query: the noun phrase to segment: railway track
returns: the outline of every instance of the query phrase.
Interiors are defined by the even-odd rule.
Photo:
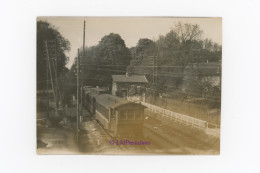
[[[160,140],[162,141],[166,141],[171,142],[172,146],[172,148],[177,147],[182,148],[184,153],[188,154],[193,152],[191,151],[194,150],[202,150],[206,151],[213,150],[220,150],[216,147],[217,142],[219,142],[219,139],[211,139],[205,135],[204,137],[203,132],[196,129],[192,129],[189,127],[179,123],[172,120],[167,119],[163,118],[159,118],[152,114],[147,114],[145,115],[149,117],[145,122],[145,128],[148,129],[153,132],[154,135],[160,136]],[[207,138],[208,140],[199,139],[201,138],[199,137]]]
[[[113,144],[109,143],[112,141],[116,142],[116,140],[122,140],[112,137],[99,121],[96,118],[92,117],[88,117],[86,122],[91,121],[95,124],[96,133],[90,129],[86,130],[87,129],[83,130],[84,128],[85,127],[81,127],[85,134],[81,135],[81,137],[86,139],[87,137],[88,139],[87,134],[93,135],[96,141],[99,139],[101,144],[106,146],[104,147],[108,152],[108,154],[116,154],[133,153],[138,150],[138,151],[142,151],[143,153],[147,153],[147,149],[143,146],[127,145],[116,145],[115,143]],[[87,140],[83,145],[87,145],[85,147],[90,144],[94,146],[90,140],[89,144]],[[91,113],[87,110],[85,108],[84,112],[89,116]],[[130,140],[132,139],[128,139],[126,140]]]
[[[119,150],[118,153],[133,152],[138,151],[142,153],[157,153],[164,154],[162,153],[171,154],[191,154],[191,152],[183,147],[183,143],[186,143],[187,141],[183,142],[184,138],[176,138],[176,134],[174,135],[175,137],[169,136],[169,132],[165,132],[165,128],[156,129],[152,128],[156,125],[154,124],[144,124],[143,132],[145,137],[144,136],[143,141],[150,141],[152,145],[145,145],[141,146],[133,145],[111,145],[111,148],[116,148]],[[98,121],[94,119],[98,125],[102,128],[102,133],[106,138],[108,143],[112,140],[114,141],[119,140],[123,140],[125,139],[120,139],[114,138],[110,135]],[[127,139],[130,140],[135,140],[133,139]]]
[[[111,140],[115,141],[120,139],[113,138],[95,118],[91,119],[101,128],[98,128],[98,132],[96,138],[103,139],[102,143],[107,143],[107,149],[113,149],[117,151],[115,152],[119,154],[128,153],[137,153],[137,151],[144,154],[146,153],[169,154],[192,154],[198,152],[193,152],[195,148],[195,150],[203,150],[205,151],[210,150],[215,147],[210,144],[210,142],[200,139],[196,136],[196,133],[190,133],[190,127],[184,125],[175,121],[160,117],[146,112],[145,116],[148,116],[149,118],[145,120],[143,131],[144,136],[142,140],[145,141],[149,141],[152,143],[149,145],[145,145],[141,146],[135,145],[124,145],[108,144]],[[193,130],[197,132],[195,128]],[[133,139],[127,139],[130,140],[135,140]],[[189,129],[187,131],[184,129]],[[212,142],[215,143],[215,141]]]
[[[184,148],[179,145],[173,138],[168,138],[170,137],[166,135],[160,130],[154,130],[153,127],[149,126],[150,125],[145,125],[144,128],[144,132],[147,136],[146,138],[151,141],[152,145],[151,146],[147,146],[150,150],[162,152],[160,153],[164,154],[162,153],[171,154],[190,154],[190,152]]]
[[[185,145],[186,143],[187,147],[191,147],[201,149],[206,149],[210,148],[210,144],[209,143],[199,139],[195,137],[197,135],[195,134],[191,134],[185,133],[178,129],[172,127],[172,125],[169,125],[169,123],[162,125],[161,127],[166,133],[170,135],[178,138],[183,141],[185,141]]]
[[[120,153],[124,154],[122,153],[127,153],[131,152],[135,153],[135,151],[138,151],[142,153],[147,153],[148,151],[148,150],[145,146],[141,145],[122,145],[110,144],[111,146],[111,148],[115,148],[119,149],[118,153],[120,154]],[[107,143],[110,143],[110,141],[114,141],[115,142],[117,140],[124,140],[124,139],[120,139],[112,137],[104,128],[101,123],[97,122],[99,121],[93,118],[93,122],[94,121],[99,125],[102,130],[102,135],[106,137],[107,141]],[[131,139],[125,138],[126,141],[127,140],[134,140],[136,139]]]

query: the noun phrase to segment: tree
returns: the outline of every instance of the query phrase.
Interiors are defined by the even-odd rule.
[[[195,40],[198,41],[200,39],[203,32],[197,24],[193,25],[188,23],[183,24],[180,22],[172,28],[172,30],[175,34],[176,32],[176,36],[181,43],[183,43],[190,42]]]
[[[171,30],[170,32],[166,34],[165,39],[165,43],[167,47],[167,48],[172,49],[178,49],[180,45],[180,41],[178,37],[177,33]]]
[[[51,51],[51,46],[55,46],[56,48],[56,42],[57,44],[57,50],[55,56],[57,53],[57,75],[60,76],[60,75],[65,73],[66,69],[65,65],[66,65],[68,61],[68,57],[66,57],[65,52],[70,50],[70,45],[69,41],[64,38],[59,32],[56,28],[47,22],[43,21],[37,21],[37,89],[45,89],[46,85],[46,79],[47,81],[46,74],[46,66],[47,61],[46,52],[45,41],[48,41],[48,50]],[[54,57],[50,57],[51,61],[53,61]]]
[[[99,43],[97,47],[98,51],[97,53],[98,55],[97,57],[100,62],[101,63],[118,64],[127,64],[129,63],[131,58],[130,53],[130,52],[126,46],[124,41],[119,34],[110,33],[110,34],[103,37]]]
[[[155,44],[152,40],[145,38],[141,38],[143,39],[139,39],[139,40],[136,47],[136,53],[139,54],[147,54],[151,53],[151,51],[153,52],[152,48],[153,50],[155,45]]]
[[[162,50],[163,49],[167,49],[168,47],[165,40],[165,36],[163,35],[159,35],[159,38],[156,42],[157,47]]]
[[[215,43],[210,39],[205,39],[204,41],[203,39],[203,44],[204,48],[211,52],[216,52],[221,51],[221,46],[216,43]]]
[[[158,55],[157,68],[158,79],[157,80],[157,89],[161,91],[171,91],[178,90],[182,87],[183,83],[183,76],[187,75],[185,74],[184,70],[186,66],[192,63],[196,63],[219,62],[221,59],[221,46],[208,39],[204,40],[202,38],[203,31],[200,29],[199,25],[186,23],[178,23],[177,25],[173,26],[169,32],[164,35],[160,35],[158,40],[155,41],[156,46],[152,46],[152,44],[146,44],[153,42],[145,39],[140,39],[136,47],[131,49],[141,53],[148,52],[149,48],[155,48],[158,50],[152,50],[153,54],[151,55]],[[151,53],[150,55],[146,53],[141,55],[143,55],[141,59],[136,58],[136,59],[129,68],[132,73],[139,74],[148,74],[153,72],[153,69],[148,67],[151,63],[150,59]],[[146,75],[148,81],[152,81],[152,75]],[[140,66],[145,66],[141,68],[137,68],[134,66]]]
[[[105,36],[100,40],[99,44],[90,48],[85,49],[85,56],[83,60],[84,64],[83,65],[84,80],[83,83],[88,85],[97,86],[97,85],[101,86],[110,87],[112,83],[111,75],[122,74],[126,74],[126,69],[130,62],[131,58],[131,54],[129,50],[126,46],[124,41],[119,34],[111,33]],[[79,53],[82,54],[82,51]]]

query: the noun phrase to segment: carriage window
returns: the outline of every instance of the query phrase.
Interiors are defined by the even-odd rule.
[[[140,110],[136,110],[135,113],[135,119],[137,120],[141,120],[142,115],[142,111]]]
[[[128,110],[127,117],[128,120],[134,120],[134,111]]]
[[[126,120],[127,113],[128,112],[124,110],[120,112],[120,120]]]

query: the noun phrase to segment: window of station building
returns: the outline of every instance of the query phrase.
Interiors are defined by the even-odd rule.
[[[130,110],[128,110],[127,117],[128,120],[134,120],[134,111]]]
[[[141,120],[142,118],[142,111],[140,110],[135,110],[135,119],[137,120]]]
[[[122,110],[121,112],[120,110],[120,120],[126,120],[127,118],[127,111],[126,110]]]

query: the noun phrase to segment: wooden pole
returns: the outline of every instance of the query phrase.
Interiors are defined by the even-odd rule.
[[[55,39],[55,61],[56,71],[55,76],[56,74],[55,78],[56,76],[56,87],[55,87],[57,99],[56,102],[56,106],[58,109],[59,104],[59,100],[58,97],[59,99],[58,90],[58,67],[57,63],[58,59],[57,54],[57,39]]]
[[[83,116],[83,101],[82,103],[83,99],[83,67],[81,70],[82,75],[80,76],[82,77],[81,82],[81,116]],[[82,60],[84,58],[85,52],[85,20],[84,22],[83,37],[83,51]]]
[[[46,58],[46,83],[47,97],[47,118],[49,118],[49,74],[48,65],[48,61]],[[46,51],[46,55],[47,57],[47,53]]]
[[[77,65],[77,124],[76,122],[77,126],[77,141],[78,143],[79,128],[79,48],[78,50]]]
[[[52,73],[51,68],[49,55],[47,43],[47,41],[45,41],[46,51],[47,55],[47,59],[50,73],[50,77],[52,86],[54,99],[54,100],[56,104],[56,98],[54,90],[54,85],[52,77]],[[56,108],[56,117],[58,115],[57,106]]]

